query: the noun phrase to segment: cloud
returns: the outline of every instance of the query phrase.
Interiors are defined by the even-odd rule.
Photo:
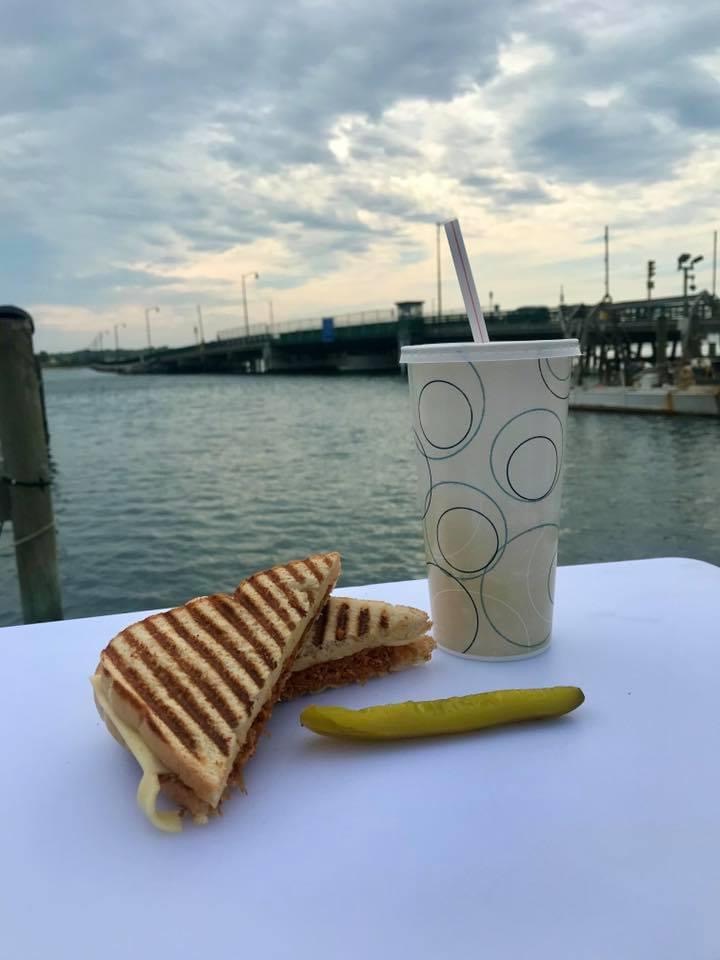
[[[225,0],[158,0],[151,4],[128,0],[110,12],[77,0],[50,0],[39,9],[8,0],[0,51],[0,278],[6,299],[53,309],[53,344],[61,344],[59,317],[122,309],[137,317],[145,302],[164,302],[159,322],[173,341],[172,310],[200,301],[230,314],[239,298],[239,274],[258,268],[263,288],[286,316],[364,304],[368,296],[424,296],[432,289],[434,222],[458,213],[500,288],[504,274],[518,297],[524,296],[510,257],[523,256],[523,276],[541,285],[527,294],[535,302],[547,282],[527,264],[547,270],[549,235],[555,237],[557,262],[574,261],[569,244],[582,244],[610,215],[638,224],[651,203],[656,228],[682,207],[689,189],[698,200],[687,221],[689,244],[702,221],[703,197],[712,197],[720,123],[718,33],[715,4],[702,0],[691,8],[643,0],[629,9],[618,0],[516,0],[500,5],[444,0],[390,0],[382,6],[354,0],[249,0],[240,6]]]
[[[629,103],[615,104],[605,107],[593,107],[579,100],[565,97],[560,101],[549,100],[528,110],[518,125],[513,138],[515,154],[521,166],[569,181],[591,181],[602,184],[640,180],[647,181],[666,178],[669,172],[685,153],[685,146],[654,118],[648,116],[636,105]]]

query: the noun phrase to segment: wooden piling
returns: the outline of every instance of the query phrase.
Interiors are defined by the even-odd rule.
[[[62,619],[62,609],[57,559],[55,528],[50,483],[49,461],[40,382],[33,347],[34,324],[29,314],[17,307],[1,306],[0,311],[0,449],[2,453],[2,475],[0,483],[4,488],[7,511],[12,527],[23,617],[26,623]]]

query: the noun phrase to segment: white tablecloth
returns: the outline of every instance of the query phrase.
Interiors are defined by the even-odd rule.
[[[720,568],[689,560],[660,560],[563,568],[558,571],[556,625],[552,649],[536,659],[505,664],[469,662],[437,652],[430,665],[321,698],[353,706],[517,686],[581,684],[587,703],[565,719],[461,737],[370,746],[317,738],[297,725],[300,702],[276,708],[268,737],[247,770],[248,795],[233,797],[220,821],[164,836],[148,825],[134,803],[139,769],[109,737],[95,712],[88,680],[102,646],[138,613],[0,630],[4,682],[0,699],[2,810],[0,832],[0,952],[7,958],[161,957],[344,958],[533,958],[537,960],[717,960],[720,956],[720,663]],[[427,606],[426,583],[417,581],[359,588],[345,593]]]

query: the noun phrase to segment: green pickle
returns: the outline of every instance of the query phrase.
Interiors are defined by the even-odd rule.
[[[547,688],[503,690],[427,701],[412,701],[353,710],[337,706],[308,706],[300,715],[301,724],[316,733],[329,736],[371,740],[399,739],[443,735],[466,732],[513,723],[561,716],[579,707],[585,698],[581,688],[570,686],[556,686]]]

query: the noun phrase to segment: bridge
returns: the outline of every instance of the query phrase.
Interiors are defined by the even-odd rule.
[[[439,316],[422,314],[422,302],[408,302],[386,311],[367,311],[334,317],[318,318],[272,325],[264,324],[229,329],[219,332],[216,340],[181,348],[159,350],[94,365],[95,369],[126,373],[246,372],[250,373],[343,372],[397,372],[400,346],[407,344],[471,340],[471,336],[466,313],[449,313]],[[559,318],[553,318],[548,308],[539,307],[510,311],[496,311],[487,317],[490,336],[495,339],[514,340],[555,338],[563,336]]]
[[[131,374],[212,372],[217,373],[397,372],[401,346],[422,343],[459,342],[472,340],[466,313],[425,314],[422,301],[406,301],[389,310],[364,312],[272,325],[263,324],[222,330],[215,340],[180,348],[158,350],[93,365],[96,370]],[[582,304],[552,309],[545,307],[525,307],[510,311],[493,310],[485,317],[491,340],[511,341],[578,336],[587,355],[619,356],[618,346],[651,344],[656,343],[659,317],[668,343],[681,343],[688,330],[683,311],[687,308],[693,318],[692,333],[697,338],[720,330],[720,313],[717,299],[703,292],[688,305],[682,297],[652,301],[602,302],[591,307]]]

